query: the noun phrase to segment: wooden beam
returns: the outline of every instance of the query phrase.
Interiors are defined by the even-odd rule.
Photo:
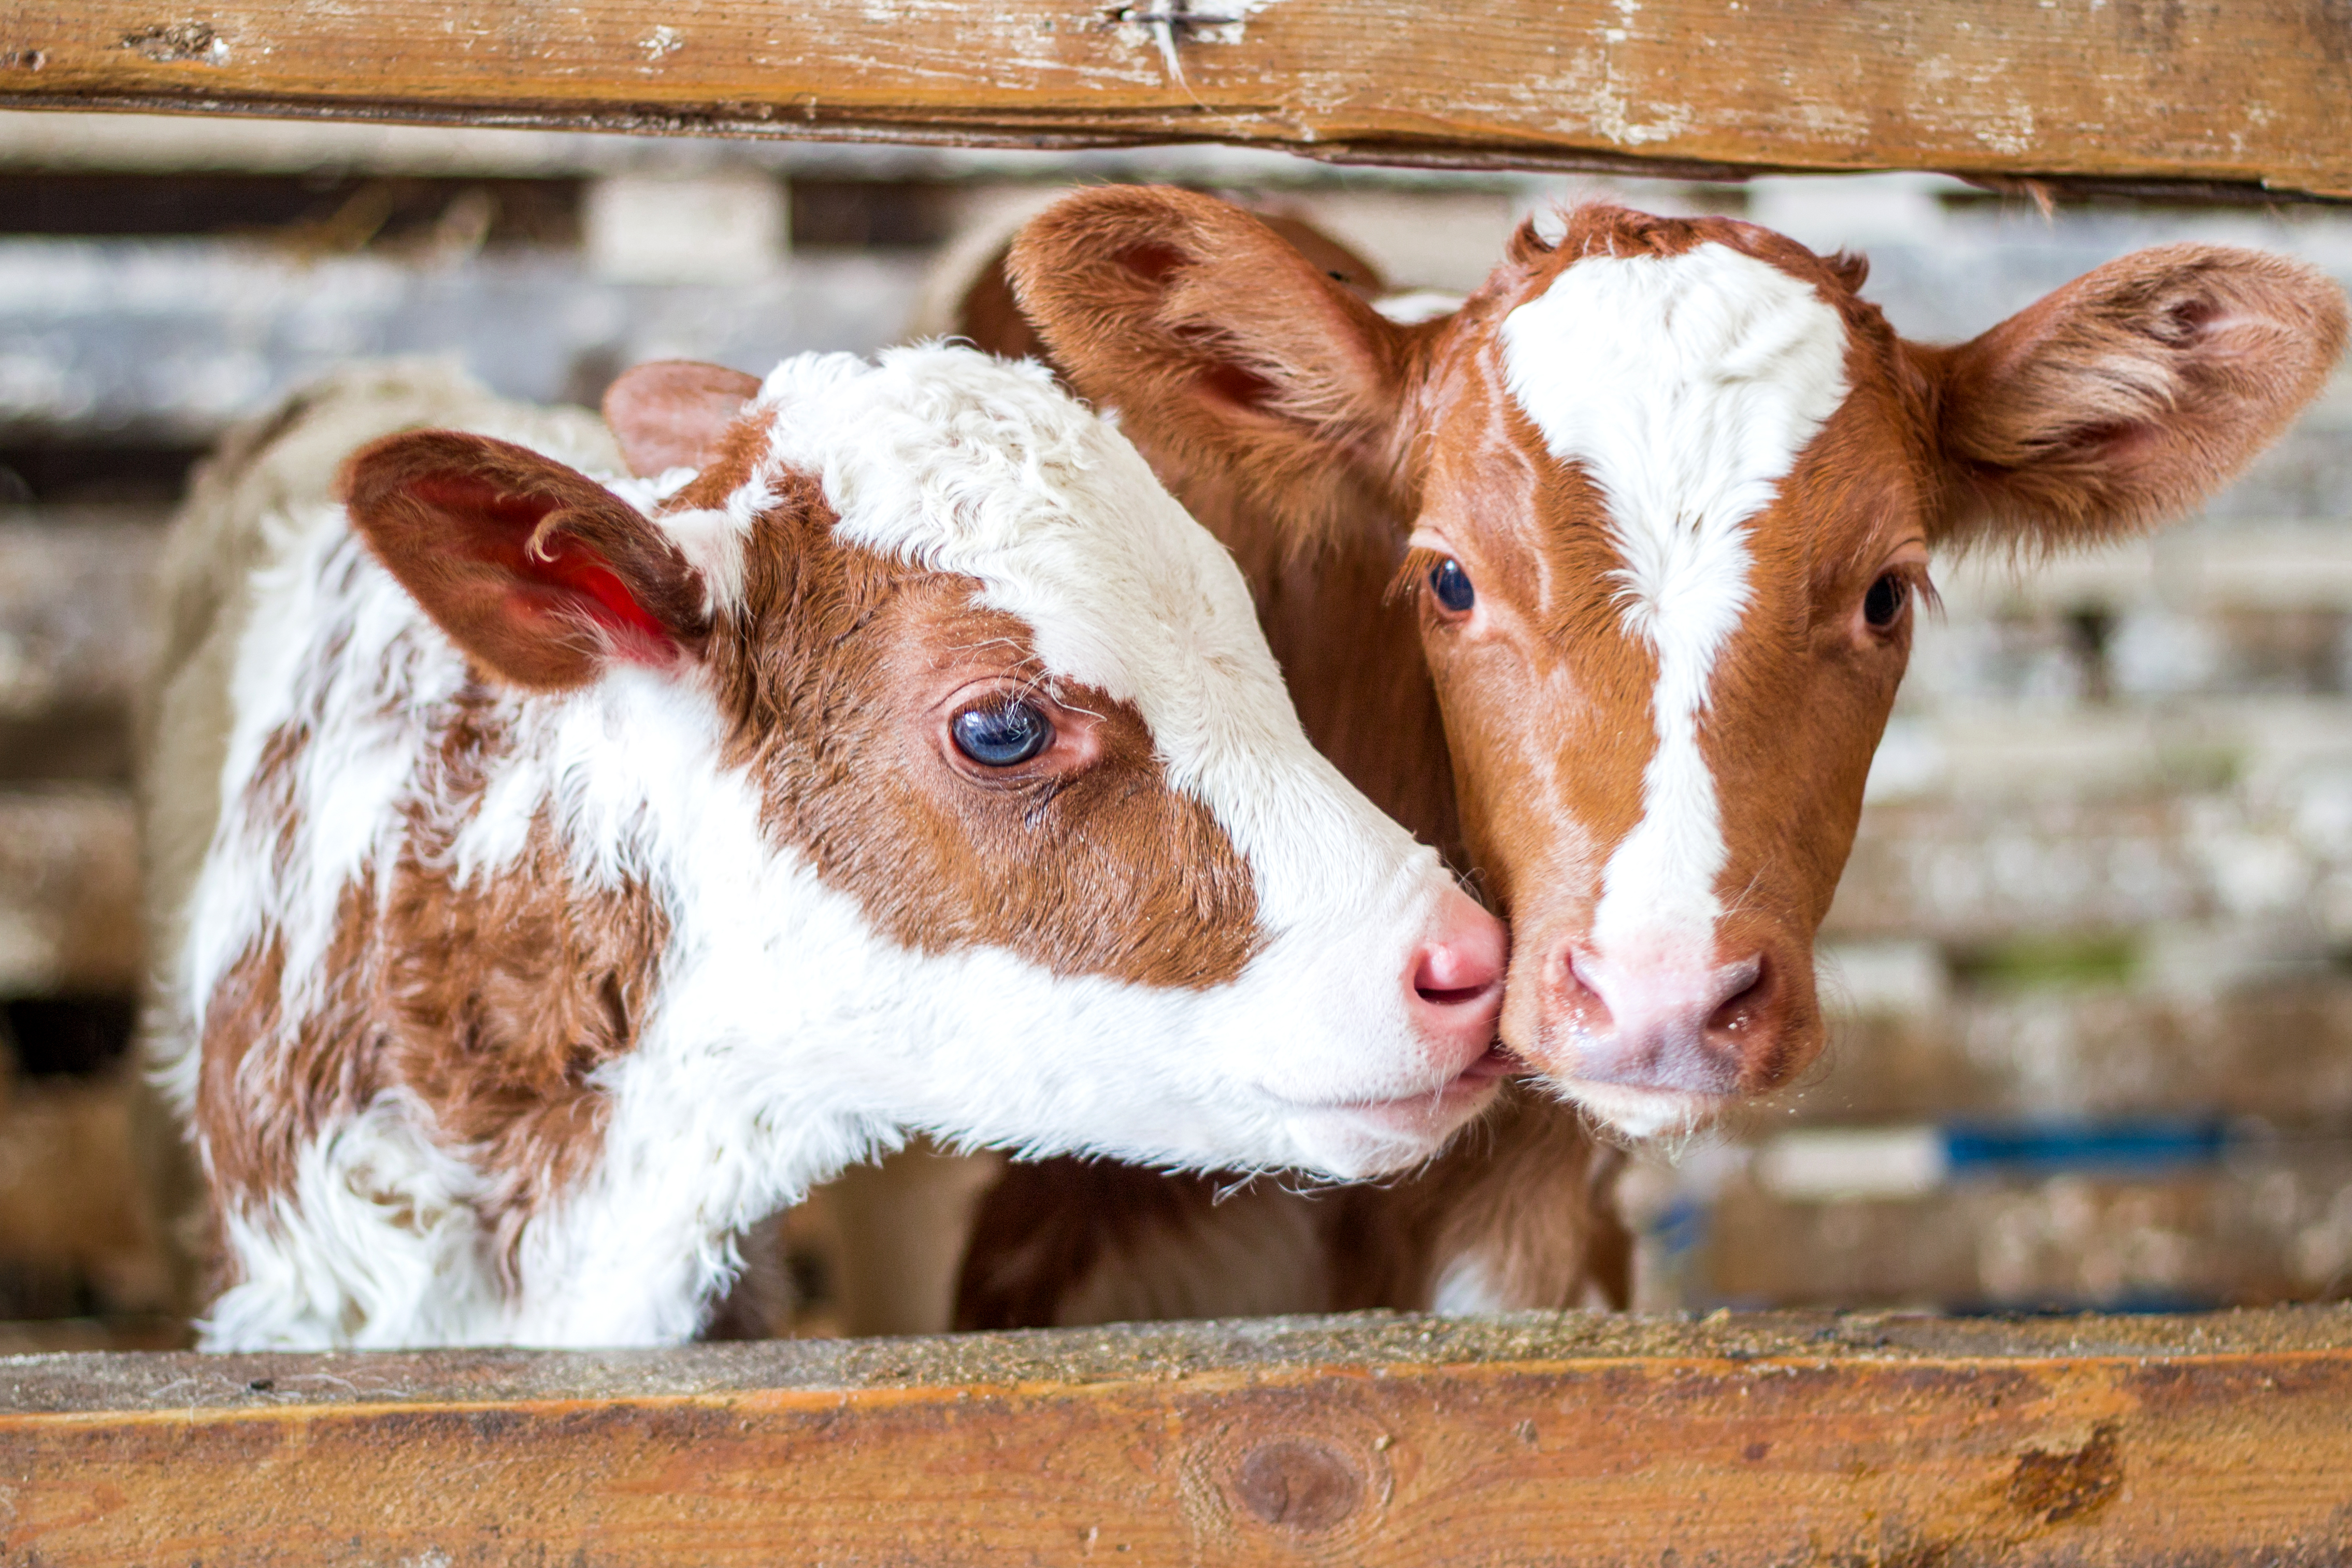
[[[0,999],[61,993],[125,993],[135,989],[141,981],[143,936],[139,919],[136,808],[126,788],[101,784],[35,785],[0,788]]]
[[[2337,1563],[2352,1546],[2352,1311],[2291,1308],[2205,1318],[1985,1321],[1781,1315],[1686,1323],[1566,1314],[1473,1322],[1372,1316],[940,1339],[701,1346],[670,1353],[58,1356],[0,1362],[0,1559],[9,1563],[660,1563],[1612,1564]]]
[[[2352,14],[2337,0],[2117,0],[2105,5],[1980,0],[1861,5],[1840,0],[16,0],[0,18],[0,105],[216,110],[679,132],[866,137],[1060,147],[1193,139],[1253,143],[1333,158],[1728,173],[1755,169],[1930,168],[1977,175],[2352,194]]]

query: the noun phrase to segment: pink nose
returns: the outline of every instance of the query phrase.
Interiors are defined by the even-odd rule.
[[[1645,1089],[1716,1095],[1761,1092],[1778,1080],[1782,1054],[1778,1040],[1784,991],[1776,964],[1761,950],[1727,962],[1612,959],[1570,944],[1556,953],[1549,978],[1574,1054],[1573,1072],[1587,1081]]]
[[[1448,889],[1439,904],[1410,974],[1409,1011],[1431,1044],[1440,1065],[1463,1072],[1484,1058],[1494,1040],[1507,956],[1507,936],[1501,924],[1459,890]]]

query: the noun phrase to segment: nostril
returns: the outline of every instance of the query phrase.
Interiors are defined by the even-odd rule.
[[[1601,986],[1595,956],[1574,946],[1563,948],[1554,965],[1553,988],[1558,1005],[1587,1022],[1588,1027],[1605,1027],[1612,1019],[1612,1009]]]
[[[1572,947],[1564,951],[1564,989],[1581,992],[1597,999],[1601,993],[1586,967],[1591,962],[1589,956]]]
[[[1706,1032],[1736,1033],[1747,1029],[1762,1012],[1770,1000],[1773,980],[1771,969],[1760,953],[1741,964],[1728,967],[1722,977],[1726,994],[1706,1020]]]
[[[1482,1001],[1496,988],[1500,977],[1499,967],[1478,954],[1450,944],[1423,948],[1412,980],[1416,996],[1427,1005],[1444,1008],[1460,1006]]]
[[[1502,925],[1465,894],[1449,888],[1436,908],[1434,919],[1415,956],[1409,983],[1420,1005],[1441,1011],[1475,1008],[1485,1012],[1496,1006],[1507,953],[1507,938]]]

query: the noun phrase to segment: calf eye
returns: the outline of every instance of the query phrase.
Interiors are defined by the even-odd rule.
[[[1863,608],[1866,622],[1874,628],[1882,630],[1891,626],[1899,615],[1909,597],[1909,582],[1898,573],[1890,572],[1882,575],[1873,582],[1865,596]]]
[[[1009,768],[1034,758],[1052,743],[1056,734],[1051,722],[1040,709],[1026,702],[1015,700],[995,706],[971,708],[956,716],[950,729],[956,748],[974,763],[992,768]]]
[[[1456,559],[1447,557],[1432,569],[1429,577],[1430,586],[1441,604],[1449,612],[1460,613],[1471,609],[1475,600],[1475,591],[1467,575]]]

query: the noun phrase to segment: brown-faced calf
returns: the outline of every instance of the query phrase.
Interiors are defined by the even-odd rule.
[[[1580,1118],[1627,1137],[1676,1132],[1793,1080],[1822,1047],[1811,950],[1853,837],[1865,775],[1905,665],[1931,551],[1984,546],[2032,555],[2118,538],[2182,511],[2226,480],[2315,393],[2346,340],[2342,294],[2308,267],[2246,250],[2184,244],[2122,257],[1958,347],[1906,341],[1859,295],[1865,267],[1743,222],[1660,218],[1601,204],[1523,227],[1483,288],[1436,319],[1391,320],[1250,216],[1211,196],[1118,187],[1077,194],[1030,223],[1013,247],[1009,274],[1025,316],[1071,385],[1119,418],[1162,478],[1237,554],[1314,743],[1424,840],[1459,851],[1514,933],[1501,1033],[1531,1076],[1498,1122],[1412,1182],[1307,1201],[1266,1185],[1215,1210],[1210,1186],[1066,1163],[1015,1168],[982,1207],[964,1277],[961,1320],[975,1327],[1252,1308],[1549,1306],[1622,1294],[1622,1238],[1594,1197],[1595,1146]]]

